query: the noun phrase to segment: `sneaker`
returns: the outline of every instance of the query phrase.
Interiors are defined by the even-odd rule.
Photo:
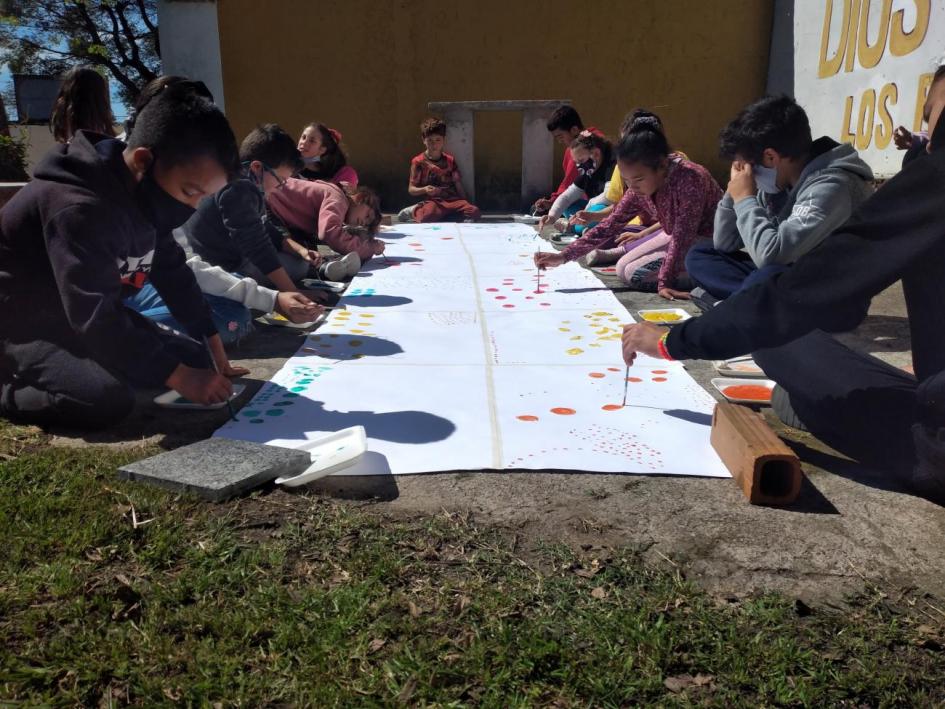
[[[587,266],[591,267],[596,266],[611,265],[617,262],[626,252],[623,247],[617,247],[612,249],[596,249],[589,252],[585,258]]]
[[[704,289],[700,287],[695,287],[690,292],[690,300],[702,311],[706,313],[722,301],[709,293]]]
[[[352,252],[342,257],[338,262],[344,265],[346,278],[352,278],[360,271],[362,263],[357,253]]]
[[[414,212],[416,205],[406,207],[399,212],[397,216],[398,222],[403,223],[410,223],[415,221]]]
[[[773,411],[784,424],[801,431],[809,432],[808,428],[799,418],[793,409],[790,401],[790,397],[786,390],[776,384],[772,392],[771,403],[771,407]]]
[[[325,280],[334,281],[339,281],[345,278],[348,269],[341,259],[337,259],[322,264],[319,268],[319,277]]]

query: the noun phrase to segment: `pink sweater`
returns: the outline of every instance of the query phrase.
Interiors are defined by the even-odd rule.
[[[374,248],[378,241],[372,237],[367,239],[349,233],[342,227],[350,205],[350,200],[340,187],[329,182],[289,178],[284,187],[272,191],[267,197],[268,206],[287,226],[304,231],[309,234],[317,235],[318,240],[340,254],[357,253],[364,263],[374,255]]]
[[[639,215],[646,226],[660,221],[663,231],[671,236],[668,251],[658,274],[658,288],[672,287],[677,276],[684,268],[685,257],[693,243],[703,237],[712,237],[715,212],[723,192],[705,167],[678,156],[671,156],[669,171],[662,187],[651,197],[627,190],[610,215],[561,252],[566,261],[576,260],[592,250],[613,242],[620,234],[629,220]]]

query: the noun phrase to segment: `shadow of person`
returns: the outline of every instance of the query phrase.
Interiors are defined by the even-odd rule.
[[[410,298],[399,296],[373,294],[371,295],[353,295],[343,296],[341,303],[349,307],[368,308],[375,308],[396,307],[409,304],[414,301]]]
[[[297,356],[303,359],[316,359],[322,364],[327,362],[348,361],[376,358],[381,358],[403,353],[402,347],[398,344],[389,340],[381,338],[356,334],[324,333],[315,332],[311,335],[305,345]]]
[[[700,425],[707,426],[711,426],[712,422],[712,414],[703,413],[680,409],[673,410],[663,410],[664,415]]]
[[[418,257],[402,256],[381,256],[373,258],[367,263],[362,266],[361,271],[358,275],[360,276],[367,272],[375,271],[393,267],[398,267],[404,264],[415,263],[419,263],[424,260]]]

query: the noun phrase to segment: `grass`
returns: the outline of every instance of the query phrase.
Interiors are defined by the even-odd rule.
[[[559,546],[528,547],[506,530],[484,527],[457,513],[398,520],[316,497],[276,493],[214,506],[115,480],[114,467],[144,453],[49,448],[33,430],[0,425],[0,621],[0,702],[55,705],[366,706],[624,706],[633,704],[736,706],[924,706],[945,703],[945,657],[934,605],[893,604],[874,588],[842,611],[813,610],[773,594],[731,603],[708,597],[677,575],[647,567],[633,550],[616,550],[592,559]]]

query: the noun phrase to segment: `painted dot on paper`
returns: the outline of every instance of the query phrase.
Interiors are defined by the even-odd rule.
[[[658,382],[666,382],[668,378],[664,377],[655,377],[651,379],[653,380],[651,381]]]
[[[507,296],[499,295],[500,296],[495,296],[495,299],[498,300],[506,300],[507,298]]]
[[[666,371],[668,370],[652,370],[652,373],[655,374],[661,375],[669,373]]]
[[[506,308],[513,308],[516,306],[513,304],[504,304],[503,307]]]
[[[641,383],[643,379],[636,377],[628,377],[625,381],[632,383]]]
[[[264,420],[262,419],[257,418],[255,419],[250,420],[250,423],[255,424],[260,424],[264,423]]]
[[[565,407],[557,407],[551,409],[551,412],[557,415],[573,415],[577,412],[573,409]]]
[[[486,292],[497,292],[500,290],[497,288],[488,288],[487,287]]]
[[[584,351],[583,349],[575,347],[570,349],[566,350],[566,354],[571,355],[578,355],[583,353]]]
[[[588,376],[592,378],[598,379],[606,377],[604,373],[597,372],[593,372],[588,375]]]
[[[275,417],[283,415],[284,411],[280,409],[271,409],[266,411],[266,415],[271,417]]]
[[[614,372],[618,372],[621,370],[618,368],[610,367],[606,369],[608,370],[606,371]]]
[[[620,405],[614,404],[608,404],[603,406],[602,405],[602,410],[607,411],[615,411],[624,408]]]
[[[521,415],[516,417],[518,420],[526,422],[534,422],[539,420],[538,416],[530,415]]]

